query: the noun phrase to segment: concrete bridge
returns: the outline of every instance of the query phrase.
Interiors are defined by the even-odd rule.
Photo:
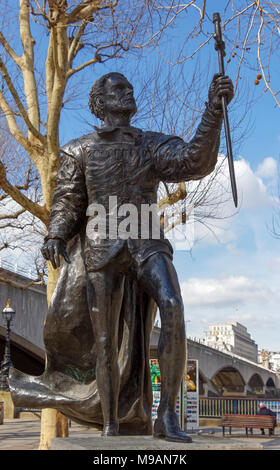
[[[4,279],[5,283],[0,281],[0,364],[3,360],[6,332],[6,325],[1,313],[9,297],[11,301],[11,305],[16,312],[15,318],[12,324],[11,343],[11,358],[13,363],[16,368],[24,372],[34,375],[39,375],[43,372],[44,368],[45,355],[42,334],[44,322],[47,311],[46,287],[41,285],[30,285],[36,276],[17,267],[6,262],[0,261],[0,279]]]
[[[200,396],[236,396],[277,396],[280,392],[280,377],[277,373],[265,368],[260,365],[241,357],[231,353],[226,353],[214,348],[207,346],[201,341],[187,338],[187,349],[188,359],[194,359],[198,360],[199,370],[199,390]],[[156,358],[156,347],[161,329],[155,327],[152,336],[152,354]]]
[[[4,283],[0,281],[0,306],[1,312],[9,297],[13,307],[16,311],[16,316],[12,326],[11,343],[11,352],[12,360],[16,368],[24,372],[34,375],[39,375],[43,372],[45,355],[42,335],[44,322],[47,311],[46,287],[39,285],[30,285],[32,278],[31,274],[13,268],[5,262],[0,267],[0,278],[5,279]],[[276,373],[241,357],[229,353],[225,353],[207,346],[201,342],[188,338],[188,359],[195,359],[199,361],[200,396],[220,396],[233,395],[244,396],[253,395],[262,396],[266,395],[273,396],[280,387],[280,379]],[[0,364],[3,358],[6,332],[6,326],[0,313]],[[151,358],[157,358],[157,347],[160,331],[159,327],[155,327],[152,334],[151,343]]]

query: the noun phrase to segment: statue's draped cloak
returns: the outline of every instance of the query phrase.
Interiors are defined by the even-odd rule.
[[[87,289],[93,288],[88,281],[82,253],[83,238],[82,234],[73,239],[68,247],[71,264],[64,263],[48,310],[44,328],[44,339],[46,350],[46,367],[44,373],[37,377],[25,374],[13,368],[10,369],[9,383],[13,401],[16,407],[33,408],[55,408],[74,421],[91,426],[102,425],[103,421],[100,400],[95,378],[96,353],[95,342],[87,301]],[[118,360],[120,371],[120,387],[119,404],[120,432],[136,434],[150,434],[152,430],[151,414],[152,400],[152,390],[149,363],[149,346],[151,333],[156,311],[156,306],[153,300],[140,290],[138,282],[126,276],[124,294],[121,311],[119,329],[119,353]]]

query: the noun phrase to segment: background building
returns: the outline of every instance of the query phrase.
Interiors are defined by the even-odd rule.
[[[209,346],[217,348],[223,351],[233,353],[245,358],[256,363],[258,362],[258,349],[256,344],[248,332],[246,327],[235,321],[229,321],[222,324],[210,324],[205,335],[205,344]]]
[[[264,349],[258,351],[258,361],[262,366],[274,371],[279,372],[280,372],[280,352],[270,352]]]

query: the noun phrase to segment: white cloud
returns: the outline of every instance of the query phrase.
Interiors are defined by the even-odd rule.
[[[40,251],[45,230],[42,222],[35,218],[27,211],[25,211],[16,218],[7,219],[3,219],[0,224],[0,246],[7,244],[9,247],[0,251],[0,261],[7,262],[12,266],[18,265],[24,269],[29,269],[34,267],[34,262],[37,257],[41,256]],[[6,198],[0,205],[0,215],[13,214],[22,209],[23,208],[10,198]]]
[[[203,225],[199,221],[195,223],[195,241],[201,241],[202,239],[204,244],[214,244],[221,243],[229,246],[237,240],[241,217],[247,219],[246,223],[248,228],[253,221],[258,219],[257,212],[261,214],[261,210],[266,210],[267,217],[275,205],[275,199],[272,193],[275,192],[277,176],[277,161],[271,157],[265,158],[255,171],[251,168],[250,163],[243,158],[235,161],[234,165],[237,185],[238,197],[238,209],[236,210],[234,206],[231,194],[229,173],[227,160],[220,154],[217,165],[221,165],[221,169],[217,173],[211,191],[213,195],[213,201],[219,201],[226,200],[225,193],[228,197],[228,201],[219,204],[217,217],[203,219]],[[252,233],[256,230],[256,226],[252,226]],[[265,223],[260,214],[261,222]],[[205,180],[205,186],[209,175]]]
[[[272,204],[272,199],[268,191],[268,189],[258,172],[254,173],[249,164],[246,160],[242,159],[235,163],[235,168],[237,184],[238,191],[242,209],[262,209]],[[265,168],[269,166],[268,165],[264,165],[263,172]]]
[[[254,173],[250,165],[250,163],[243,158],[235,161],[234,164],[237,187],[238,192],[239,206],[242,209],[262,208],[272,203],[272,199],[268,190],[268,182],[263,180],[271,179],[275,180],[277,173],[277,161],[271,157],[266,157]],[[221,165],[221,171],[218,172],[216,178],[216,183],[212,189],[217,193],[217,198],[220,198],[222,193],[226,190],[230,190],[229,182],[230,182],[228,162],[223,155],[219,155],[218,161],[218,165]],[[228,215],[233,212],[233,203],[231,197],[227,204],[223,205],[225,209],[225,215]]]
[[[258,167],[256,173],[257,176],[264,179],[276,179],[278,175],[278,171],[277,162],[274,158],[270,157],[266,157],[263,161]]]
[[[242,304],[268,302],[272,296],[271,290],[263,284],[245,276],[239,275],[241,276],[230,276],[218,278],[200,279],[196,278],[192,278],[181,283],[181,290],[184,303],[187,307],[204,308],[218,308],[235,307]]]
[[[277,161],[271,157],[266,157],[255,170],[245,158],[234,161],[239,203],[238,212],[231,218],[235,208],[230,193],[228,202],[221,205],[221,219],[211,221],[213,233],[196,223],[195,235],[201,242],[195,244],[193,251],[193,265],[195,272],[190,279],[180,282],[186,318],[191,321],[186,325],[189,336],[202,337],[209,323],[222,323],[233,319],[247,327],[249,332],[260,346],[273,350],[279,350],[279,333],[280,329],[279,310],[280,299],[278,286],[280,281],[279,269],[280,263],[279,250],[280,242],[271,236],[269,229],[275,208],[275,198],[272,193],[277,194]],[[230,191],[229,180],[228,163],[226,159],[222,165],[222,173],[217,175],[215,190],[219,196],[224,190],[225,184]],[[220,163],[223,157],[219,156]]]

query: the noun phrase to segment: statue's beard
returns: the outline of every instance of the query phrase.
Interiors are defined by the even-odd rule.
[[[137,110],[136,111],[136,107],[134,110],[125,110],[120,112],[119,115],[122,117],[130,120],[135,114]]]
[[[114,115],[118,116],[124,119],[129,120],[136,114],[137,110],[136,104],[135,106],[132,107],[132,106],[128,108],[129,107],[124,107],[122,108],[120,107],[111,111],[111,114]]]

